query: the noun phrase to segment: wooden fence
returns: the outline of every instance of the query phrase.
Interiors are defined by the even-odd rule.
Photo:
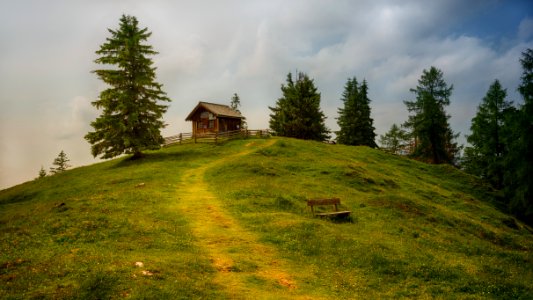
[[[215,143],[215,144],[234,139],[253,137],[257,137],[260,138],[265,137],[269,137],[271,134],[268,129],[264,130],[252,130],[245,129],[241,130],[224,132],[204,133],[195,135],[192,133],[182,133],[173,136],[165,137],[164,146],[175,144],[196,143]]]

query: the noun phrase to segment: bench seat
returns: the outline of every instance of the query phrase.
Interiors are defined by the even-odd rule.
[[[316,213],[315,216],[324,217],[348,217],[351,213],[351,211],[336,211],[334,212],[328,212],[320,213]]]
[[[339,211],[338,209],[338,205],[340,205],[340,199],[338,198],[330,198],[326,199],[311,199],[307,200],[307,205],[310,206],[313,216],[324,217],[334,218],[335,217],[347,217],[350,215],[351,211]],[[326,205],[332,205],[335,207],[335,211],[329,212],[321,212],[319,213],[314,211],[314,206],[324,206]]]

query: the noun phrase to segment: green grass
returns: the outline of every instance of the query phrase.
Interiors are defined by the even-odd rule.
[[[0,191],[0,298],[13,299],[41,298],[82,299],[130,298],[175,299],[224,299],[234,297],[223,284],[208,252],[197,235],[192,220],[179,206],[184,172],[207,166],[205,178],[211,192],[223,203],[221,213],[274,252],[298,288],[288,296],[316,298],[411,298],[524,299],[533,298],[533,235],[525,226],[499,211],[496,206],[498,194],[476,179],[450,167],[428,165],[364,147],[351,147],[287,139],[275,138],[270,140],[239,140],[221,145],[195,144],[170,147],[151,153],[138,162],[123,158],[76,169]],[[258,275],[262,263],[239,259],[244,248],[237,244],[226,252],[235,261],[229,271],[242,274],[242,286],[258,290],[261,286],[283,295],[283,288]],[[344,209],[352,210],[352,218],[344,223],[312,218],[304,199],[320,197],[340,197]],[[144,267],[136,267],[134,262],[144,262]],[[275,143],[266,147],[266,141]]]
[[[496,196],[479,181],[448,166],[431,166],[364,147],[331,146],[320,143],[283,139],[274,145],[234,162],[210,170],[208,176],[219,196],[227,199],[225,207],[249,229],[259,233],[263,242],[274,245],[285,258],[292,263],[293,271],[302,275],[302,279],[317,289],[317,294],[338,296],[344,298],[408,297],[477,298],[532,298],[533,235],[521,225],[517,230],[505,225],[511,218],[501,213],[492,204]],[[351,222],[337,223],[311,218],[304,199],[339,196],[345,208],[352,211]]]
[[[0,195],[0,227],[2,247],[0,257],[0,298],[69,298],[98,299],[128,295],[134,298],[205,298],[217,292],[217,287],[209,284],[214,271],[209,261],[194,244],[194,238],[184,217],[171,209],[177,198],[176,186],[180,180],[180,173],[188,168],[208,161],[204,154],[209,151],[219,149],[206,145],[197,145],[193,147],[168,149],[155,153],[150,153],[144,160],[135,162],[121,159],[73,170],[2,191]],[[153,276],[142,276],[143,269],[152,272]],[[145,268],[139,268],[134,265],[138,261],[144,263]]]

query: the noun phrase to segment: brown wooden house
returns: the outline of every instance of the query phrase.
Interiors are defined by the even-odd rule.
[[[226,105],[203,102],[199,102],[198,104],[187,117],[185,121],[192,121],[193,135],[199,135],[207,133],[225,132],[239,130],[242,128],[242,119],[245,119],[239,112],[232,109]]]

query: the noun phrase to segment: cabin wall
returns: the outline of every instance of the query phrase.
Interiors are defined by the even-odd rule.
[[[240,130],[242,126],[242,122],[240,119],[232,118],[222,118],[222,117],[218,119],[219,121],[219,131],[222,132]]]
[[[193,134],[199,134],[231,131],[240,130],[242,123],[241,119],[237,118],[218,117],[204,108],[200,109],[191,117],[192,123]]]
[[[211,132],[218,132],[218,123],[215,115],[208,111],[204,109],[199,109],[191,118],[192,120],[193,134],[199,134]]]

